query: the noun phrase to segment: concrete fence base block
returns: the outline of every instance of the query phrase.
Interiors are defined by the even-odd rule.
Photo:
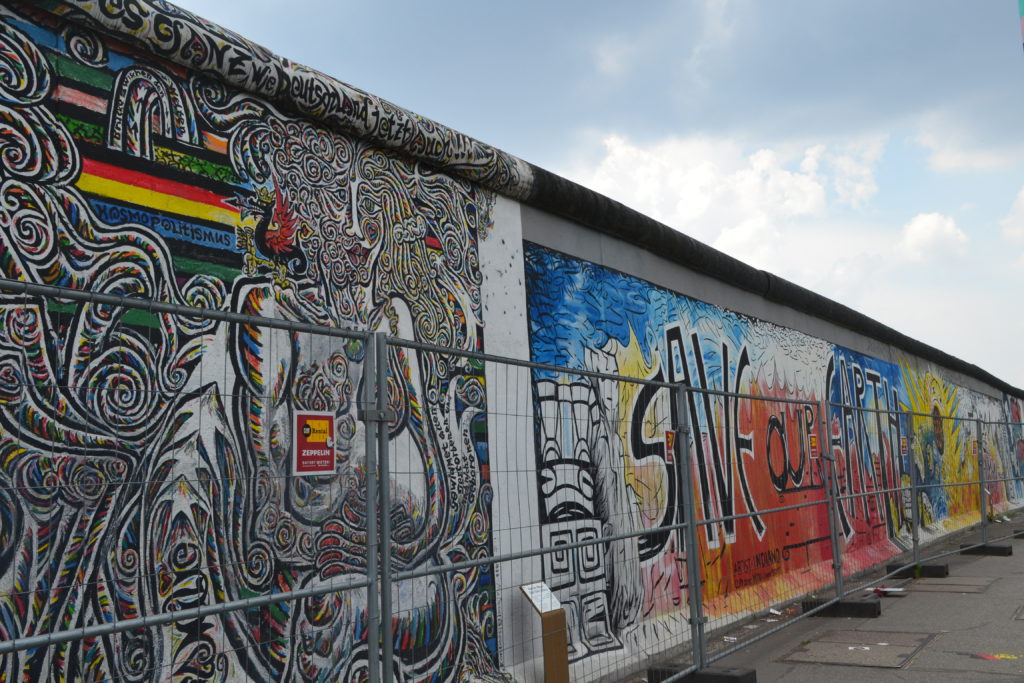
[[[687,683],[756,683],[757,679],[755,669],[728,667],[709,667],[689,674],[681,679]],[[663,668],[652,668],[647,671],[646,683],[662,683],[678,672],[678,670]]]
[[[986,544],[977,546],[961,545],[960,554],[977,555],[1008,556],[1012,555],[1012,545]]]
[[[949,576],[949,564],[919,564],[900,569],[901,565],[886,565],[886,573],[898,572],[892,576],[897,579],[912,578],[944,578]]]
[[[866,599],[848,600],[841,600],[814,614],[813,616],[826,617],[876,618],[881,616],[881,602],[877,596],[872,595]],[[825,599],[809,599],[801,601],[802,611],[806,613],[829,602]]]

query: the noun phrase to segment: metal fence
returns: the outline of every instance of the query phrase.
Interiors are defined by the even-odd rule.
[[[543,634],[520,586],[544,581],[564,611],[572,680],[618,680],[656,662],[671,662],[676,680],[899,572],[856,585],[862,573],[894,559],[904,569],[938,558],[926,543],[960,527],[980,524],[982,545],[996,540],[995,523],[1024,501],[1020,424],[778,396],[746,395],[475,353],[472,339],[451,340],[461,351],[375,333],[44,286],[1,281],[4,339],[0,354],[0,581],[0,668],[12,677],[60,669],[69,678],[165,679],[179,677],[237,679],[453,680],[470,676],[543,680]],[[331,474],[300,474],[293,459],[299,412],[333,420]],[[817,601],[798,615],[788,605],[807,596]],[[770,499],[751,485],[770,481]],[[751,424],[767,426],[755,439]]]

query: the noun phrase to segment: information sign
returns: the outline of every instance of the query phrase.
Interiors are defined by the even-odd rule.
[[[307,411],[295,411],[292,435],[292,473],[296,476],[330,475],[335,473],[335,425],[333,412]]]
[[[556,610],[561,608],[559,600],[544,582],[536,582],[536,583],[521,585],[521,589],[538,613],[542,614]]]

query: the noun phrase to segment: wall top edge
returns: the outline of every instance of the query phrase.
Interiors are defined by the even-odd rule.
[[[765,271],[754,268],[610,198],[422,116],[303,65],[288,60],[235,33],[164,0],[50,0],[38,5],[61,17],[99,29],[124,42],[234,88],[262,97],[285,109],[345,133],[355,135],[539,209],[628,241],[690,269],[780,304],[895,346],[910,354],[974,378],[1008,394],[1024,399],[1024,391],[969,363],[908,336],[842,304]]]
[[[531,186],[531,167],[526,162],[491,146],[301,64],[295,63],[233,32],[164,0],[49,0],[38,5],[67,20],[71,20],[95,28],[158,57],[245,92],[254,94],[298,115],[324,123],[327,127],[363,138],[516,199],[525,198]]]

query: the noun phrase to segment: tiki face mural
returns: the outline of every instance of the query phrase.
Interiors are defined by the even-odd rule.
[[[356,411],[366,351],[362,343],[104,306],[7,296],[0,303],[0,577],[3,638],[194,607],[365,575],[368,560],[365,435]],[[5,278],[401,336],[462,349],[483,349],[477,238],[490,219],[491,194],[295,117],[30,7],[2,8],[3,78],[0,88],[0,250]],[[176,679],[359,680],[366,674],[366,592],[355,590],[6,656],[1,662],[6,676],[132,680]],[[402,479],[394,484],[390,549],[397,570],[489,553],[490,488],[482,439],[483,375],[478,368],[440,355],[392,349],[388,356],[389,437],[400,447]],[[395,621],[395,668],[404,681],[497,676],[491,569],[445,573],[402,589],[405,599]],[[339,455],[336,476],[290,478],[288,452],[293,411],[303,409],[334,413]]]

